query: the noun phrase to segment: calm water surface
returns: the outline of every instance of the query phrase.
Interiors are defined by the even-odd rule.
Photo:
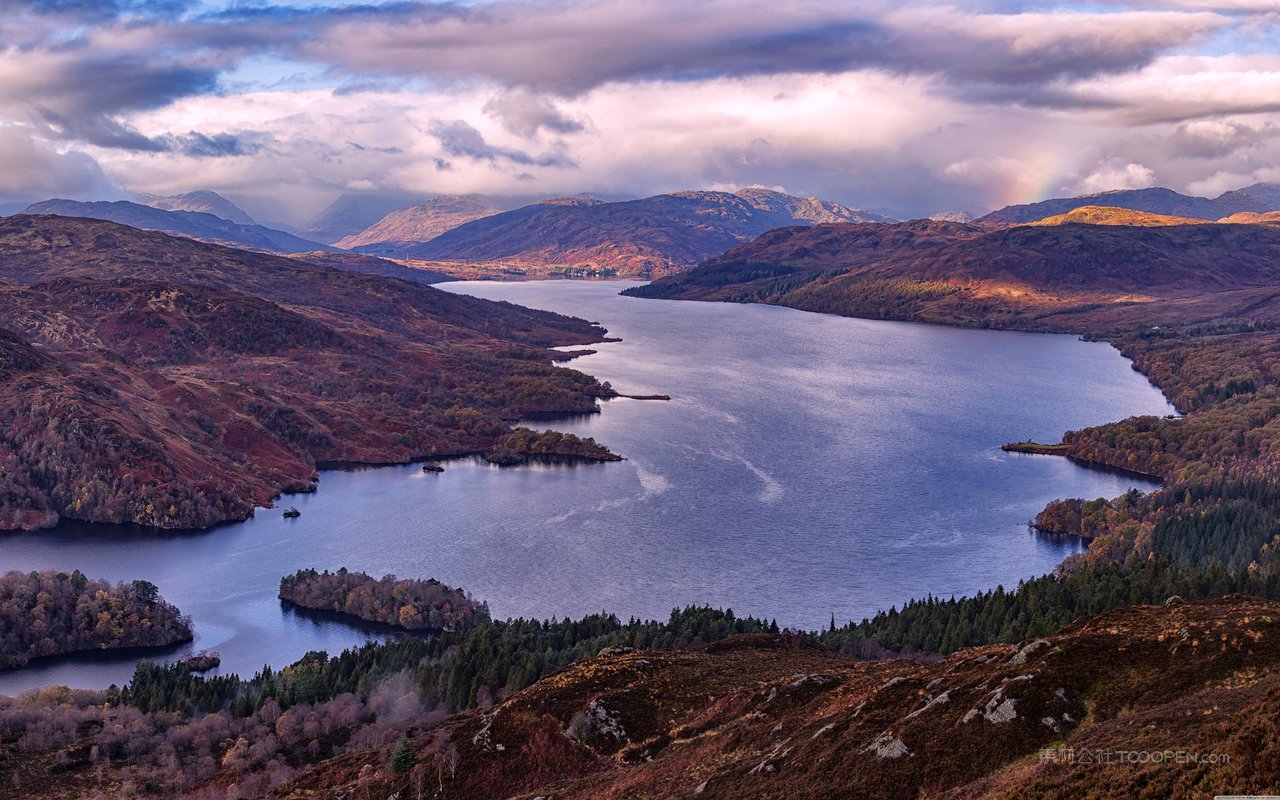
[[[624,616],[664,617],[676,604],[710,604],[810,628],[866,615],[919,595],[973,592],[1047,572],[1078,545],[1031,534],[1025,522],[1052,498],[1114,496],[1142,482],[1075,466],[1064,459],[1003,454],[998,445],[1014,439],[1057,440],[1063,430],[1140,414],[1170,414],[1173,408],[1113,348],[1068,337],[994,332],[840,318],[765,306],[642,300],[617,296],[624,283],[455,283],[442,288],[598,320],[623,342],[597,345],[599,353],[570,363],[630,394],[670,393],[672,402],[614,400],[596,415],[553,423],[559,429],[595,437],[628,458],[620,464],[499,469],[477,461],[451,462],[441,475],[426,475],[414,466],[323,474],[318,493],[288,498],[303,514],[294,521],[267,510],[248,522],[183,536],[80,524],[0,539],[0,570],[75,569],[112,580],[149,579],[197,623],[195,648],[221,651],[224,672],[252,673],[266,663],[282,667],[314,649],[336,651],[377,634],[284,611],[275,596],[279,577],[306,566],[438,578],[489,601],[495,615],[550,617],[609,610]],[[51,682],[94,688],[129,679],[133,656],[46,661],[0,675],[0,694]]]

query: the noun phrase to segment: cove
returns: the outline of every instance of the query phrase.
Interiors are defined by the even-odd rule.
[[[454,282],[439,288],[571,314],[600,322],[623,341],[594,345],[598,353],[568,362],[630,394],[668,394],[670,402],[617,399],[603,403],[601,414],[527,424],[591,436],[627,458],[621,463],[498,468],[475,459],[447,462],[444,474],[424,474],[418,466],[324,472],[318,492],[284,499],[303,513],[297,520],[263,509],[252,520],[184,535],[68,522],[53,531],[5,536],[0,543],[0,570],[80,569],[94,578],[149,580],[195,621],[195,649],[220,650],[223,674],[287,665],[310,650],[334,651],[388,634],[287,611],[275,597],[279,577],[309,566],[441,579],[489,602],[495,616],[562,617],[606,610],[622,616],[664,617],[677,605],[710,604],[808,629],[862,617],[917,596],[969,593],[1045,573],[1080,544],[1030,533],[1025,523],[1054,497],[1109,497],[1154,485],[1135,477],[1085,469],[1064,459],[1000,452],[1002,442],[1057,440],[1063,430],[1174,409],[1113,347],[1068,336],[985,331],[826,316],[770,306],[647,300],[619,297],[624,282],[543,281],[522,283]],[[51,682],[92,689],[129,680],[134,657],[60,658],[0,674],[0,693],[10,694]]]

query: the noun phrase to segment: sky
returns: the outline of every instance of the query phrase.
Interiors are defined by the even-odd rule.
[[[0,204],[55,197],[106,199],[210,189],[226,194],[259,218],[297,226],[343,192],[640,196],[689,188],[728,189],[759,185],[909,217],[955,209],[979,211],[1056,196],[1159,185],[1202,196],[1280,177],[1280,0],[1101,0],[1088,4],[989,0],[943,4],[885,0],[507,0],[474,3],[200,0],[0,0]]]

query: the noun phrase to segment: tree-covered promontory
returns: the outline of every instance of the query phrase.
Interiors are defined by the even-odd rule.
[[[50,570],[43,572],[9,572],[0,578],[0,668],[19,667],[32,658],[85,651],[135,647],[158,647],[189,641],[193,638],[190,620],[160,596],[156,586],[144,580],[113,585],[103,580],[91,580],[78,570],[69,574]]]
[[[393,574],[376,579],[362,572],[351,572],[342,567],[335,573],[305,569],[280,580],[279,598],[301,607],[350,615],[365,621],[391,625],[411,630],[430,630],[447,631],[462,630],[490,620],[487,604],[471,600],[463,590],[449,587],[436,580],[397,579]]]

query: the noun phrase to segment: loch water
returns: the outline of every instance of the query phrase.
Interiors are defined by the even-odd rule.
[[[311,650],[335,651],[387,633],[288,610],[275,598],[279,578],[305,566],[437,578],[488,601],[495,616],[561,617],[599,611],[663,619],[675,605],[709,604],[807,629],[858,618],[918,596],[964,594],[1042,574],[1081,546],[1074,540],[1031,533],[1026,522],[1054,497],[1110,497],[1154,485],[1129,476],[1084,468],[1061,458],[1002,453],[1001,443],[1018,440],[1056,441],[1063,431],[1135,415],[1173,413],[1167,401],[1111,347],[1066,336],[970,330],[918,324],[849,319],[768,306],[633,299],[619,296],[620,282],[453,282],[440,288],[581,316],[601,323],[623,341],[592,346],[598,353],[568,362],[629,394],[669,394],[670,402],[612,399],[596,415],[525,423],[594,437],[627,458],[619,463],[497,468],[474,458],[449,462],[442,474],[424,474],[418,466],[324,472],[317,493],[287,497],[302,517],[284,520],[278,510],[260,510],[252,520],[184,534],[67,523],[52,531],[0,536],[0,570],[76,569],[112,581],[146,578],[196,622],[193,649],[218,650],[223,674],[284,666]],[[40,661],[0,675],[0,693],[11,694],[49,682],[93,689],[129,680],[136,655],[100,654]]]

